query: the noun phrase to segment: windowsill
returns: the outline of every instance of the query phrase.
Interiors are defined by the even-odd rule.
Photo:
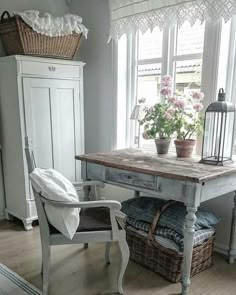
[[[152,156],[156,155],[157,157],[164,158],[175,158],[181,161],[189,161],[200,162],[201,158],[201,155],[194,153],[193,153],[191,158],[177,158],[176,152],[172,149],[173,150],[169,150],[168,154],[163,155],[157,154],[157,152],[155,148],[146,148],[142,146],[139,148],[136,146],[138,145],[131,145],[130,148],[138,149],[142,150],[143,151],[148,154],[152,155]],[[233,155],[232,159],[236,164],[236,155]],[[230,165],[231,165],[231,163],[227,164]],[[211,165],[214,166],[216,165]]]
[[[148,154],[153,155],[155,155],[159,157],[164,157],[177,158],[177,156],[175,150],[173,149],[169,150],[168,154],[164,155],[157,154],[157,152],[155,148],[149,148],[141,146],[142,147],[138,148],[137,145],[131,145],[130,148],[139,149],[143,151]],[[178,158],[180,160],[187,161],[192,159],[192,160],[196,161],[196,162],[201,160],[201,156],[195,153],[193,153],[191,158]],[[236,161],[236,158],[235,159]]]

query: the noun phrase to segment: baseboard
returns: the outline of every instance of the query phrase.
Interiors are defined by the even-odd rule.
[[[215,243],[214,250],[216,252],[224,255],[227,256],[228,254],[229,247],[225,245],[219,243]]]

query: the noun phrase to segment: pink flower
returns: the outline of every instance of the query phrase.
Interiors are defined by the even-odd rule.
[[[176,110],[174,109],[169,109],[165,112],[164,117],[169,120],[172,119],[175,114]]]
[[[162,93],[160,94],[167,96],[171,95],[171,88],[167,86],[166,86],[162,88],[160,92]]]
[[[193,92],[192,95],[193,98],[198,100],[202,100],[204,97],[204,93],[202,92]]]
[[[167,101],[170,103],[174,103],[176,100],[177,99],[173,96],[174,97],[169,97]]]
[[[168,109],[167,112],[168,113],[173,116],[175,114],[176,110],[174,109]]]
[[[167,111],[166,111],[164,115],[164,117],[168,120],[172,119],[173,115]]]
[[[168,75],[166,75],[162,77],[161,82],[162,86],[168,86],[168,87],[172,86],[172,77]]]
[[[147,132],[145,130],[143,133],[143,138],[147,140],[150,139],[150,138]]]
[[[197,103],[193,105],[193,109],[194,109],[199,112],[200,111],[203,109],[203,104],[201,103]]]
[[[183,99],[179,99],[175,101],[174,106],[175,108],[184,109],[185,105],[185,101]]]
[[[144,98],[140,98],[138,101],[139,104],[145,103],[146,101],[146,99]]]

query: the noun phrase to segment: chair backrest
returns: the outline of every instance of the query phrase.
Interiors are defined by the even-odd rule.
[[[37,192],[33,186],[32,184],[32,187],[35,199],[36,207],[38,215],[38,218],[40,229],[42,243],[44,239],[45,241],[45,237],[49,236],[49,226],[47,217],[45,212],[44,205],[41,198],[40,193],[41,192]],[[37,167],[32,146],[32,142],[30,142],[29,138],[25,136],[25,151],[28,169],[29,174]]]

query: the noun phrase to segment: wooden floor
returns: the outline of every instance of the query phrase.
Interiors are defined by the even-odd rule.
[[[116,294],[116,278],[118,273],[119,259],[119,251],[115,243],[111,251],[111,265],[106,266],[104,262],[104,244],[90,245],[88,249],[84,250],[82,246],[66,246],[54,247],[52,253],[50,292],[51,295],[96,295],[105,295]],[[21,223],[2,221],[0,223],[0,262],[2,263],[37,287],[41,289],[41,274],[40,276],[41,255],[38,225],[33,231],[27,232],[24,231]],[[223,256],[215,254],[215,263],[213,267],[192,278],[192,283],[190,295],[236,295],[236,265],[228,265]],[[126,295],[175,295],[180,294],[180,284],[171,284],[152,272],[130,261],[125,277],[124,289]]]

